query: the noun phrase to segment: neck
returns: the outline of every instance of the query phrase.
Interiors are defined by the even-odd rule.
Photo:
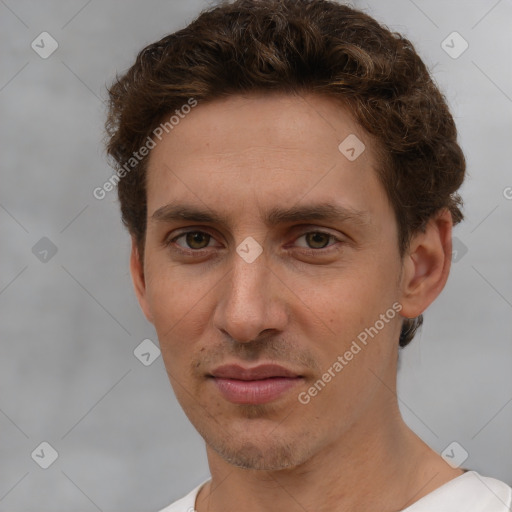
[[[388,403],[381,419],[374,413],[355,423],[333,443],[325,447],[300,466],[272,471],[244,469],[230,465],[207,445],[207,453],[212,480],[201,489],[196,502],[196,511],[201,512],[233,512],[241,510],[248,512],[269,512],[314,510],[318,512],[354,512],[362,510],[401,511],[446,482],[464,473],[459,469],[453,469],[406,426],[401,416],[395,399],[391,415]]]

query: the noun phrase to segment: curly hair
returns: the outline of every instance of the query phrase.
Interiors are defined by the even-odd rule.
[[[126,173],[126,164],[141,147],[165,117],[191,101],[207,102],[233,95],[254,92],[317,93],[340,101],[348,107],[361,127],[374,137],[383,156],[377,172],[394,210],[398,227],[398,246],[401,258],[406,252],[413,234],[423,231],[429,219],[445,207],[450,211],[454,225],[463,219],[461,198],[456,192],[464,180],[465,159],[457,140],[457,130],[445,99],[410,41],[382,25],[365,13],[331,0],[235,0],[204,10],[186,27],[144,48],[138,55],[134,64],[121,76],[117,76],[109,90],[109,109],[106,123],[107,151],[119,176],[118,191],[123,223],[135,239],[142,259],[146,229],[146,171],[148,155],[131,164],[133,169]],[[404,319],[398,345],[403,348],[411,341],[424,319],[421,315],[413,319]]]

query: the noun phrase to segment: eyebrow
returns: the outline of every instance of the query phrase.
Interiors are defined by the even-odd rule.
[[[367,212],[360,211],[350,207],[346,207],[330,202],[296,206],[287,208],[274,207],[267,212],[264,218],[264,222],[268,227],[300,221],[315,220],[324,220],[350,222],[363,226],[371,224],[370,218]],[[159,208],[152,214],[151,220],[156,222],[169,223],[173,221],[188,221],[226,225],[230,225],[227,218],[219,214],[190,204],[173,202]]]

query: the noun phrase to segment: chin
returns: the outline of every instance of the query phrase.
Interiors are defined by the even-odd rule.
[[[215,446],[210,445],[224,460],[234,466],[245,469],[260,470],[281,470],[299,465],[301,461],[296,459],[298,455],[297,450],[287,444],[268,446],[268,442],[264,447],[254,443],[244,443],[241,447],[231,441],[229,444],[223,444]]]
[[[218,431],[214,432],[207,427],[206,431],[202,429],[198,431],[209,447],[228,463],[239,468],[257,470],[281,470],[298,466],[308,460],[313,454],[314,448],[311,443],[313,439],[310,432],[306,432],[298,436],[293,436],[291,432],[278,429],[279,425],[273,424],[270,429],[260,429],[261,421],[258,425],[254,424],[254,430],[243,425],[241,430],[225,429],[222,433]]]

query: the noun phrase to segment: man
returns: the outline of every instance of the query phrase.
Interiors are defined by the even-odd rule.
[[[511,510],[512,489],[503,482],[449,464],[408,428],[399,412],[396,391],[398,349],[410,343],[426,309],[444,289],[451,265],[451,227],[463,218],[457,191],[464,179],[465,163],[449,108],[411,44],[359,11],[327,0],[240,0],[205,11],[187,27],[143,49],[132,67],[109,88],[108,149],[117,169],[122,217],[132,236],[131,272],[141,309],[156,329],[169,380],[185,413],[205,441],[211,478],[161,512],[304,511],[356,512],[436,511],[493,512]]]

